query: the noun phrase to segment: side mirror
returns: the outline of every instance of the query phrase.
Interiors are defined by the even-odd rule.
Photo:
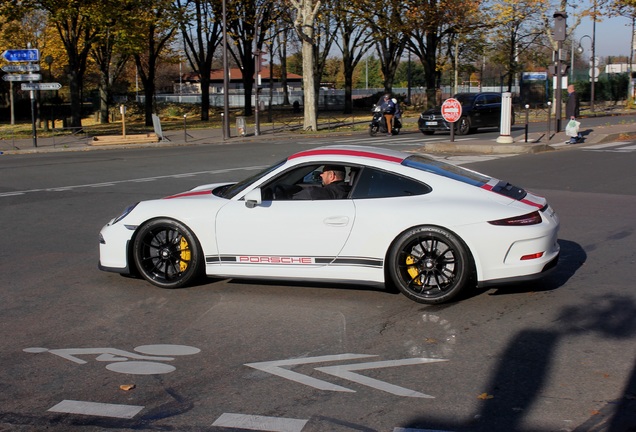
[[[262,203],[262,192],[260,188],[255,188],[255,189],[249,192],[244,196],[246,208],[253,208]]]

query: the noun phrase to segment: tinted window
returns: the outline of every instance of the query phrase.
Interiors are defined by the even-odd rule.
[[[490,95],[488,99],[488,103],[494,104],[499,103],[501,103],[501,96],[499,95]]]
[[[456,180],[469,184],[477,186],[482,186],[490,181],[490,177],[481,174],[458,166],[434,159],[425,155],[413,155],[405,159],[402,163],[402,165],[450,178]]]
[[[391,173],[370,168],[365,168],[360,174],[353,191],[351,195],[352,199],[397,197],[404,196],[420,195],[428,193],[432,190],[426,185],[405,177]]]

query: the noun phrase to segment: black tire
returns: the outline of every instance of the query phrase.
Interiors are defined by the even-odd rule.
[[[392,134],[395,135],[399,135],[400,131],[400,128],[393,128],[393,130]]]
[[[456,125],[456,131],[457,135],[466,135],[470,133],[471,131],[471,122],[469,118],[467,117],[461,117]]]
[[[370,125],[369,128],[369,135],[372,136],[376,136],[379,131],[379,125],[375,124],[377,125]]]
[[[203,259],[201,249],[197,240],[189,228],[181,223],[171,219],[163,218],[147,222],[140,228],[134,240],[133,247],[134,261],[141,276],[152,284],[162,288],[176,289],[190,285],[201,276],[203,268]]]
[[[427,304],[436,304],[449,301],[457,296],[468,284],[471,279],[472,269],[471,261],[466,248],[463,243],[456,235],[438,227],[416,227],[405,232],[397,238],[389,254],[389,271],[392,282],[406,297],[417,302]]]

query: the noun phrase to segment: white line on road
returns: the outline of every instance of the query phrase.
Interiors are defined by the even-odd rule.
[[[240,171],[244,170],[249,171],[264,169],[267,166],[249,166],[245,167],[204,171],[160,176],[144,178],[132,179],[108,182],[89,184],[73,185],[57,187],[37,189],[0,193],[0,197],[5,197],[37,192],[57,192],[66,191],[83,188],[93,188],[114,186],[120,184],[130,183],[147,182],[164,179],[191,177],[206,174],[212,174],[212,175],[225,173],[233,171]]]
[[[315,368],[316,370],[370,387],[399,396],[426,398],[434,398],[434,396],[425,394],[362,375],[352,372],[355,371],[393,367],[449,361],[445,359],[417,358],[408,359],[383,361],[323,367]]]
[[[224,413],[211,426],[216,426],[233,428],[274,432],[300,432],[309,420],[283,418],[249,415],[240,414]]]
[[[124,418],[128,419],[132,418],[140,412],[145,406],[111,404],[69,400],[64,400],[51,408],[47,411],[53,412],[73,414],[119,418]]]
[[[618,142],[613,142],[611,143],[600,144],[588,146],[583,147],[583,149],[604,149],[614,147],[618,147],[625,144],[630,144],[625,142],[624,143]]]

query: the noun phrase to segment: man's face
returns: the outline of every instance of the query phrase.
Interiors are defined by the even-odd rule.
[[[323,171],[320,175],[322,182],[323,185],[327,185],[333,182],[336,178],[335,172],[331,170],[327,170],[329,171]]]

